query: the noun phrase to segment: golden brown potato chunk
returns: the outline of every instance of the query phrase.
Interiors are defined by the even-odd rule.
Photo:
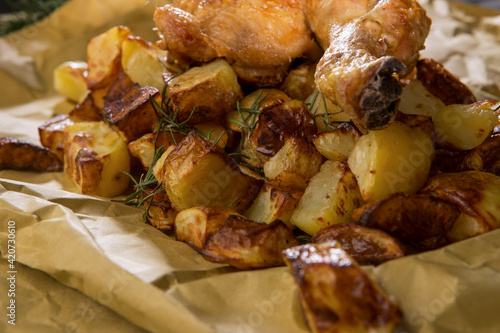
[[[282,148],[264,164],[263,168],[265,176],[269,179],[268,182],[279,188],[286,190],[291,190],[304,191],[308,185],[310,178],[319,172],[321,166],[324,161],[324,157],[319,153],[313,144],[307,142],[304,138],[290,137],[285,142]]]
[[[146,201],[144,205],[148,208],[147,215],[147,221],[153,226],[158,229],[162,231],[169,231],[173,229],[175,220],[177,213],[173,208],[169,200],[167,195],[164,193],[156,193],[151,199]]]
[[[162,182],[167,194],[176,210],[181,210],[197,206],[225,206],[241,213],[248,209],[259,192],[263,182],[241,172],[237,165],[226,153],[223,149],[215,145],[192,130],[176,147],[168,156],[160,158],[164,164],[157,163],[155,175],[158,181]]]
[[[405,252],[404,247],[395,239],[386,233],[378,229],[369,228],[354,224],[339,224],[326,227],[315,234],[311,240],[312,243],[320,243],[334,240],[338,242],[344,251],[346,251],[355,261],[361,265],[377,265],[386,261],[404,256]]]
[[[441,99],[446,105],[457,104],[470,104],[477,101],[472,91],[455,76],[445,69],[443,65],[432,59],[426,58],[418,61],[417,66],[417,77],[429,91],[431,93]]]
[[[499,203],[500,193],[500,177],[490,173],[478,171],[466,171],[464,172],[439,174],[430,179],[426,186],[421,191],[421,192],[449,203],[456,206],[460,210],[461,214],[459,218],[455,223],[452,230],[449,231],[448,238],[453,241],[460,240],[484,233],[500,227],[500,207]]]
[[[243,215],[249,219],[257,222],[268,223],[268,224],[278,219],[287,225],[291,229],[295,228],[290,221],[291,216],[298,203],[299,200],[303,193],[299,191],[288,192],[275,187],[269,183],[265,183],[261,189],[259,194],[254,201],[252,205]]]
[[[359,266],[335,241],[331,241],[318,244],[308,244],[291,248],[284,251],[285,262],[291,271],[299,288],[302,306],[308,325],[313,333],[334,332],[392,332],[396,323],[403,317],[400,311]]]
[[[243,98],[243,93],[233,70],[226,60],[218,59],[204,66],[192,68],[169,81],[167,91],[170,96],[174,111],[178,111],[178,121],[182,122],[187,120],[191,124],[196,124],[211,121],[221,121],[225,115],[236,108],[237,101]]]
[[[368,203],[355,210],[353,214],[353,220],[364,226],[380,229],[384,231],[403,242],[409,243],[423,250],[431,250],[445,245],[449,243],[447,236],[448,233],[459,216],[459,212],[454,205],[427,195],[417,194],[406,195],[401,193],[397,193],[388,197]]]
[[[68,61],[61,64],[54,69],[53,75],[54,89],[60,94],[67,98],[71,101],[77,103],[81,102],[84,97],[88,94],[87,81],[88,67],[87,63],[80,61]]]
[[[315,136],[313,143],[319,152],[325,157],[330,160],[338,160],[343,162],[347,162],[348,157],[354,146],[354,145],[361,135],[358,129],[352,123],[342,123],[334,130],[330,132],[323,132]]]
[[[131,155],[139,159],[141,163],[145,169],[149,169],[153,160],[155,152],[161,147],[163,146],[166,148],[175,145],[183,139],[186,135],[176,132],[168,133],[162,132],[157,132],[153,133],[148,133],[137,139],[133,141],[128,144],[128,149]]]
[[[200,251],[206,260],[215,262],[228,264],[241,269],[249,269],[269,267],[283,265],[283,259],[281,252],[290,247],[296,246],[299,244],[293,233],[283,222],[276,220],[270,224],[258,223],[236,215],[230,215],[226,220],[218,232],[208,239],[205,245]]]
[[[241,216],[235,211],[226,207],[218,206],[206,207],[208,206],[199,206],[183,210],[178,213],[175,219],[175,233],[177,241],[182,241],[188,244],[198,250],[202,249],[210,238],[218,232],[223,226],[227,218],[231,215]]]
[[[135,84],[128,87],[117,100],[106,105],[104,109],[105,115],[109,122],[119,128],[124,134],[128,141],[136,140],[146,133],[150,133],[158,119],[150,100],[153,97],[159,104],[161,100],[161,95],[156,88],[150,87],[142,87]]]
[[[116,26],[97,36],[96,36],[90,40],[87,46],[87,58],[88,68],[87,85],[89,89],[94,90],[101,89],[109,86],[122,71],[121,60],[122,44],[126,37],[132,34],[128,27],[120,26]]]
[[[55,153],[58,159],[63,163],[64,147],[64,131],[65,127],[73,124],[74,123],[70,118],[69,114],[60,114],[50,119],[45,122],[38,128],[40,140],[41,144]]]
[[[69,112],[70,118],[72,120],[75,122],[82,121],[98,121],[103,120],[103,111],[96,106],[93,99],[92,95],[88,94],[86,98],[80,103],[76,105],[74,109]]]
[[[45,147],[41,147],[25,141],[13,138],[3,137],[5,138],[0,138],[0,170],[6,169],[23,170],[46,172],[62,171],[63,165],[55,153]]]

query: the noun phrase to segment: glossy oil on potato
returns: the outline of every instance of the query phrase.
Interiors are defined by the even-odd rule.
[[[284,251],[285,261],[291,272],[299,289],[302,308],[309,327],[313,333],[370,333],[393,332],[395,324],[399,322],[402,317],[401,312],[348,254],[334,240],[317,244],[307,244],[291,248]]]

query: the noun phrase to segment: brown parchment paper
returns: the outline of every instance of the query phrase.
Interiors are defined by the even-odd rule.
[[[3,170],[0,174],[0,250],[4,259],[0,259],[0,332],[308,332],[301,312],[297,290],[287,269],[282,267],[252,271],[241,271],[206,261],[187,245],[175,241],[148,225],[142,224],[142,211],[107,199],[74,194],[75,188],[61,173],[41,174]],[[0,40],[1,54],[14,53],[18,60],[6,72],[10,60],[0,56],[0,136],[12,136],[38,143],[37,126],[66,104],[52,92],[52,69],[62,61],[84,59],[86,42],[93,36],[116,24],[128,25],[135,34],[154,41],[152,13],[158,1],[73,0],[40,24]],[[399,303],[404,313],[404,322],[397,328],[397,332],[500,332],[500,230],[437,250],[392,261],[375,268],[366,266],[367,272]],[[499,50],[497,13],[491,11],[475,13],[442,1],[424,2],[439,31],[433,31],[429,45],[437,45],[442,33],[450,42],[445,53],[437,47],[428,47],[427,52],[452,65],[461,63],[472,68],[458,74],[485,95],[494,93],[497,82],[494,74],[500,58],[489,51],[479,58],[479,50],[457,48],[461,41],[468,41],[468,46],[483,47],[485,42]],[[8,299],[6,279],[7,225],[9,221],[16,221],[17,314],[15,326],[8,325],[5,314]],[[473,42],[464,32],[472,36],[483,36],[482,42]],[[477,73],[474,66],[484,66],[484,73]]]

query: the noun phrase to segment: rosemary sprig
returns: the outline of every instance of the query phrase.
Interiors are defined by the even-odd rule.
[[[341,113],[345,111],[342,110],[338,112],[330,113],[329,114],[327,106],[326,99],[326,98],[323,93],[321,93],[317,90],[316,90],[310,103],[306,103],[307,106],[311,112],[314,116],[315,117],[322,117],[323,119],[322,120],[325,125],[325,127],[331,129],[335,129],[334,123],[335,124],[339,124],[343,122],[344,121],[332,121],[331,122],[330,117]],[[321,96],[321,102],[325,111],[324,113],[318,113],[319,107],[320,106],[316,107],[313,111],[312,109],[316,103],[316,101],[319,96]]]

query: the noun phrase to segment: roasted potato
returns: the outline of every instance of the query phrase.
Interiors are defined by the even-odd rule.
[[[348,122],[352,119],[347,113],[343,112],[341,108],[334,104],[321,93],[320,94],[317,90],[306,98],[305,102],[309,109],[311,114],[314,116],[315,122],[320,133],[326,131],[334,129],[339,122]]]
[[[113,125],[120,129],[125,136],[128,142],[138,139],[144,134],[152,132],[153,127],[158,120],[158,116],[150,100],[153,99],[160,104],[161,100],[161,95],[157,89],[152,87],[144,87],[134,84],[126,89],[122,94],[120,98],[106,105],[104,109],[106,119]]]
[[[133,141],[128,144],[128,149],[131,155],[139,159],[141,163],[146,170],[150,168],[156,151],[162,147],[169,147],[175,145],[183,139],[186,135],[176,132],[156,132],[154,133],[149,133],[144,135],[138,139]]]
[[[281,221],[277,220],[269,224],[255,222],[240,216],[234,215],[230,215],[225,221],[223,226],[212,236],[208,239],[203,247],[200,251],[205,259],[213,262],[229,264],[240,269],[247,269],[262,268],[283,265],[283,259],[281,252],[290,247],[296,246],[299,244],[291,230],[287,227]]]
[[[316,63],[312,62],[308,62],[300,65],[290,70],[285,78],[278,88],[284,92],[293,99],[304,100],[315,91],[315,81],[314,76],[316,68]]]
[[[417,61],[417,79],[422,82],[425,88],[429,90],[429,92],[443,101],[445,105],[458,104],[469,104],[474,103],[477,101],[472,91],[456,77],[443,67],[445,66],[434,60],[429,58],[425,58]]]
[[[60,114],[48,120],[41,125],[38,129],[41,145],[49,149],[54,152],[58,159],[63,163],[64,147],[64,131],[65,127],[73,124],[74,123],[70,118],[69,114]]]
[[[210,207],[204,206],[197,206],[180,211],[175,218],[175,236],[178,241],[183,241],[199,251],[204,247],[208,240],[220,230],[224,225],[227,218],[232,215],[242,216],[235,211],[226,207],[220,206],[214,206]]]
[[[122,71],[121,61],[122,49],[122,44],[125,39],[132,34],[129,28],[124,26],[116,26],[97,36],[91,39],[87,46],[87,60],[88,66],[87,87],[92,90],[96,90],[106,88],[113,82]]]
[[[460,214],[458,210],[455,206],[444,201],[424,194],[409,194],[397,193],[379,200],[370,202],[355,210],[352,217],[359,224],[363,226],[380,229],[403,242],[411,244],[422,250],[429,250],[438,248],[449,243],[448,234]]]
[[[348,159],[348,165],[356,177],[363,198],[365,202],[376,200],[397,192],[414,193],[425,185],[429,172],[434,152],[433,142],[429,136],[419,128],[413,128],[399,122],[395,122],[381,130],[371,131],[358,139]]]
[[[399,105],[398,106],[398,110],[405,114],[433,117],[436,113],[436,112],[445,107],[445,104],[437,97],[431,94],[427,88],[423,85],[421,81],[415,79],[410,81],[403,89]]]
[[[361,134],[357,128],[351,123],[342,123],[331,132],[324,132],[320,133],[313,138],[313,143],[317,150],[326,158],[330,160],[337,160],[347,162],[348,157],[353,148],[355,143],[361,136]]]
[[[163,163],[157,162],[155,176],[163,185],[175,209],[179,211],[197,206],[225,206],[241,213],[248,209],[259,192],[263,181],[244,174],[240,170],[236,164],[223,150],[195,132],[192,131],[182,140],[170,154],[162,159]]]
[[[500,207],[499,203],[500,193],[500,177],[490,173],[478,171],[466,171],[464,172],[439,174],[430,179],[421,192],[449,203],[456,206],[461,212],[460,216],[446,236],[452,241],[457,241],[484,233],[500,227]]]
[[[63,165],[55,153],[47,148],[38,146],[26,141],[13,138],[4,137],[0,139],[0,170],[7,169],[22,170],[44,172],[51,172],[60,171],[63,169]]]
[[[103,121],[103,111],[96,106],[94,102],[91,94],[88,94],[86,98],[82,102],[78,104],[69,112],[69,116],[71,120],[75,122],[88,121]]]
[[[254,201],[252,205],[243,215],[249,219],[257,222],[268,223],[268,224],[279,219],[291,229],[295,227],[290,223],[290,219],[293,212],[297,205],[299,200],[303,193],[299,191],[294,191],[290,192],[279,189],[268,183],[265,183],[262,187],[260,192]]]
[[[348,223],[350,224],[339,224],[330,226],[322,229],[311,238],[311,243],[319,243],[336,240],[342,249],[348,253],[355,261],[361,265],[377,265],[389,260],[401,257],[405,255],[405,249],[398,241],[386,233],[378,229],[364,227],[356,224]]]
[[[149,86],[155,88],[159,91],[162,91],[164,86],[163,76],[162,75],[167,69],[165,64],[167,55],[166,51],[162,50],[150,42],[136,36],[128,36],[122,43],[121,63],[123,70],[130,78],[134,82],[143,87]]]
[[[243,98],[243,93],[233,70],[226,60],[219,59],[200,67],[193,67],[187,71],[171,79],[167,85],[167,92],[171,100],[173,108],[178,114],[177,118],[179,122],[187,121],[191,124],[197,124],[210,121],[219,121],[223,120],[226,114],[236,108],[237,101]]]
[[[85,194],[112,197],[120,194],[127,188],[129,181],[129,177],[125,174],[119,171],[130,172],[130,157],[123,136],[119,133],[117,129],[113,129],[104,122],[80,122],[66,127],[64,131],[64,170],[66,175],[75,182],[81,193]]]
[[[311,143],[308,143],[305,139],[292,136],[286,140],[282,148],[263,165],[264,175],[268,178],[268,182],[281,189],[290,190],[304,191],[308,184],[310,178],[319,172],[321,165],[324,161],[324,158]]]
[[[306,320],[311,331],[315,333],[332,332],[354,333],[367,332],[392,332],[396,323],[402,319],[401,312],[346,252],[334,241],[315,244],[307,244],[291,248],[284,251],[285,261],[291,272],[299,288],[301,301]]]
[[[498,118],[492,108],[497,102],[489,101],[482,101],[470,105],[454,104],[448,106],[438,111],[433,119],[435,128],[437,143],[441,146],[464,150],[469,150],[474,148],[481,144],[484,140],[490,136],[493,130],[498,123]]]
[[[354,176],[345,163],[338,161],[325,161],[321,167],[320,171],[310,179],[310,182],[292,215],[291,219],[291,223],[310,235],[314,235],[321,229],[330,225],[352,222],[351,217],[353,210],[361,205],[363,200]]]
[[[459,170],[464,171],[472,170],[488,172],[492,173],[500,177],[500,134],[496,134],[488,138],[482,143],[467,154],[464,158],[460,165]]]
[[[171,230],[174,228],[175,220],[177,213],[173,208],[169,200],[167,195],[164,193],[157,193],[144,203],[147,208],[147,212],[146,217],[148,222],[153,226],[159,230],[166,232]]]
[[[80,103],[88,94],[87,82],[88,66],[86,62],[80,61],[67,61],[56,67],[53,73],[54,90],[74,103]]]

